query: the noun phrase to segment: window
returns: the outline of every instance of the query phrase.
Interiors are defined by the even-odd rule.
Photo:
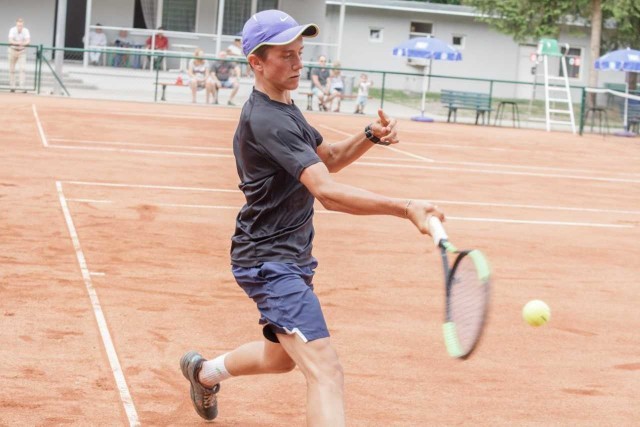
[[[433,23],[419,22],[411,22],[410,27],[410,38],[422,37],[426,37],[432,34],[433,27]]]
[[[455,35],[455,33],[452,37],[452,46],[453,46],[460,49],[463,48],[464,48],[464,44],[465,38],[463,35]]]
[[[573,78],[580,79],[581,59],[581,48],[570,48],[566,55],[562,59],[566,60],[567,68],[567,73],[569,78]],[[563,76],[562,65],[560,64],[559,76]],[[564,55],[567,48],[562,46],[561,51]]]
[[[222,32],[227,35],[238,35],[242,32],[245,22],[254,14],[263,10],[276,9],[278,8],[278,0],[260,0],[256,1],[248,0],[234,0],[232,1],[226,1],[224,11],[224,20]],[[253,8],[255,3],[255,10]]]
[[[163,0],[162,19],[162,26],[169,31],[195,32],[196,28],[196,20],[197,4],[198,0]]]
[[[383,29],[381,28],[370,28],[369,31],[369,40],[370,42],[374,42],[381,43],[383,40]]]

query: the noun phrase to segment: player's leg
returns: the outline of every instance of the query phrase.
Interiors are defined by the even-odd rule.
[[[307,426],[316,426],[339,427],[345,425],[343,371],[336,352],[331,345],[329,337],[311,341],[305,342],[296,334],[288,335],[278,334],[278,338],[284,348],[301,370],[307,382]]]

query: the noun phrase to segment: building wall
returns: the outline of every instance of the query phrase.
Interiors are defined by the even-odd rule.
[[[41,44],[49,46],[54,45],[55,1],[23,0],[18,1],[14,0],[0,0],[0,40],[4,43],[8,43],[8,35],[9,31],[15,24],[16,19],[20,17],[24,19],[25,27],[29,30],[32,44]]]
[[[431,61],[431,74],[448,76],[530,82],[534,81],[530,71],[534,63],[522,58],[523,50],[511,37],[493,30],[486,24],[475,21],[472,17],[374,9],[359,7],[346,7],[341,63],[342,67],[370,69],[407,73],[423,73],[425,67],[409,65],[406,59],[392,56],[393,47],[409,39],[410,25],[412,21],[429,22],[433,24],[433,36],[451,43],[453,34],[465,36],[464,45],[460,50],[463,57],[462,61]],[[588,34],[576,34],[575,27],[572,32],[566,31],[559,41],[569,43],[571,47],[581,47],[583,54],[583,63],[580,78],[570,80],[571,85],[586,85],[593,60],[590,54]],[[466,80],[444,79],[435,77],[427,81],[430,91],[436,92],[444,88],[483,92],[489,92],[489,83]],[[387,76],[385,82],[387,87],[412,91],[421,91],[424,80],[421,76]],[[339,29],[339,6],[328,5],[324,33],[328,35],[328,42],[337,44]],[[494,95],[504,97],[523,95],[513,84],[495,83],[492,88]],[[624,73],[599,73],[599,83],[624,81]],[[369,41],[369,29],[373,27],[383,29],[383,40],[379,42]],[[337,51],[327,47],[325,52],[331,60],[336,59]],[[378,80],[377,85],[381,83],[382,75],[373,73],[370,77]],[[558,72],[558,63],[550,68],[552,73]]]
[[[134,8],[135,4],[134,0],[92,0],[91,22],[89,23],[92,25],[99,23],[104,26],[125,27],[133,27]],[[73,23],[66,23],[69,25],[73,25]]]

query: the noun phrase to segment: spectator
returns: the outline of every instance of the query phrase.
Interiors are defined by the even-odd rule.
[[[11,92],[15,92],[15,69],[17,64],[19,71],[19,87],[24,89],[25,85],[26,47],[30,42],[30,34],[28,29],[24,27],[24,23],[22,18],[18,18],[16,21],[16,25],[9,30],[8,40],[10,45],[8,49],[9,66],[10,82]]]
[[[209,76],[209,62],[202,58],[204,53],[202,49],[197,48],[194,53],[195,58],[192,58],[189,63],[188,72],[191,81],[189,82],[192,93],[192,102],[196,104],[196,92],[202,89],[206,89],[206,102],[209,102],[210,83],[208,78]]]
[[[332,111],[336,112],[340,112],[340,106],[343,95],[344,90],[344,86],[343,77],[339,68],[340,67],[340,63],[336,61],[333,65],[334,68],[331,70],[327,85],[329,86],[329,95],[327,99],[328,107],[329,110],[332,110],[333,101],[334,99],[338,99],[337,100],[336,108]]]
[[[229,45],[226,50],[229,57],[234,58],[245,59],[242,50],[242,45],[241,38],[235,38],[232,44]],[[243,71],[242,69],[245,65],[239,64],[238,65],[241,69],[241,70],[240,75],[244,75],[248,77],[251,75],[250,71],[250,67],[246,66],[246,67]]]
[[[164,28],[162,26],[157,29],[158,32],[152,37],[148,37],[145,44],[145,49],[149,50],[158,51],[164,51],[168,50],[169,40],[163,33]],[[162,63],[162,67],[163,71],[166,71],[166,58],[162,57],[161,59],[155,56],[154,57],[154,69],[160,69],[160,63]],[[145,64],[146,69],[147,64]]]
[[[368,80],[368,75],[363,73],[360,77],[360,81],[358,87],[358,92],[356,102],[356,109],[354,114],[364,114],[364,108],[366,105],[368,98],[368,94],[369,88],[373,83]]]
[[[231,106],[235,105],[233,100],[238,91],[239,87],[240,69],[238,65],[234,62],[226,60],[227,56],[227,51],[221,51],[218,55],[219,61],[214,62],[211,67],[210,79],[212,83],[210,87],[210,90],[213,96],[214,104],[218,104],[218,91],[222,88],[228,88],[232,89],[229,100],[228,100],[227,104]]]
[[[323,111],[327,111],[326,103],[328,98],[329,92],[327,85],[327,80],[330,74],[329,70],[325,67],[327,61],[325,56],[321,55],[318,60],[320,67],[312,69],[311,73],[312,87],[312,93],[318,98],[319,104],[319,110]]]
[[[94,31],[90,32],[89,37],[89,49],[94,51],[89,52],[90,63],[93,65],[98,65],[101,56],[101,52],[96,50],[100,50],[108,45],[106,34],[103,31],[100,23],[97,23]]]
[[[127,30],[120,30],[118,36],[114,42],[114,46],[120,48],[129,48],[133,46],[133,43],[129,37]],[[127,54],[118,53],[114,57],[113,61],[113,65],[117,67],[125,66],[128,61],[129,55]]]
[[[227,52],[228,56],[233,57],[240,57],[240,58],[244,57],[242,50],[242,46],[241,39],[239,38],[235,38],[232,44],[230,44],[227,48]]]

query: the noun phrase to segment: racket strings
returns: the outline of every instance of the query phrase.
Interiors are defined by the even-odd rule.
[[[485,314],[488,296],[488,284],[483,281],[479,278],[477,269],[473,261],[469,256],[465,256],[458,264],[457,267],[453,273],[450,292],[449,307],[449,319],[454,323],[460,345],[464,353],[469,351],[473,348],[481,333]]]

